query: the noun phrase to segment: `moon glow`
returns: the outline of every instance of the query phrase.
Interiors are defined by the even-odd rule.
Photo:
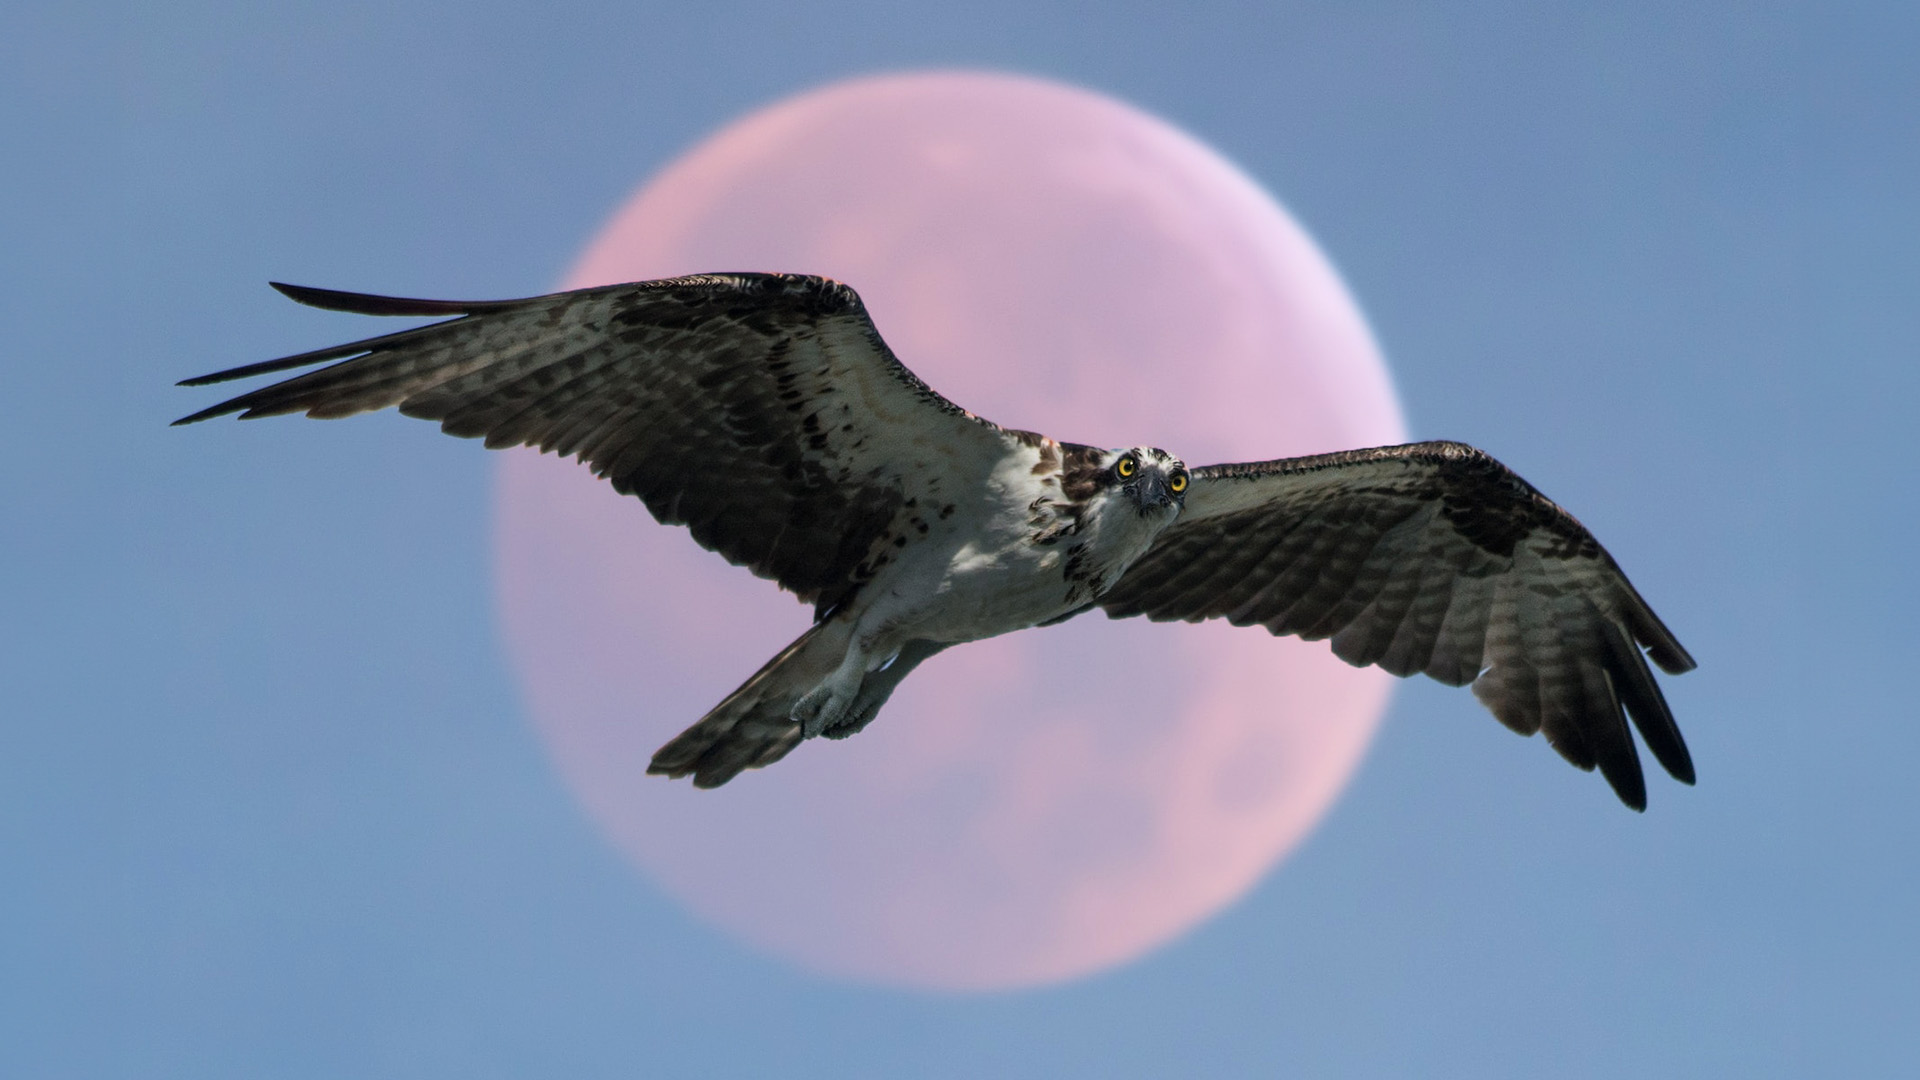
[[[1106,969],[1167,941],[1237,899],[1312,828],[1359,762],[1389,696],[1390,676],[1346,666],[1325,646],[1244,629],[1086,617],[952,649],[917,670],[870,728],[845,742],[809,741],[779,763],[709,792],[644,774],[651,752],[729,692],[808,625],[809,608],[667,528],[574,462],[518,451],[502,455],[497,482],[495,567],[503,636],[534,724],[569,787],[615,847],[702,918],[761,948],[823,973],[897,985],[973,990],[1041,984]],[[900,359],[945,396],[1001,424],[1102,446],[1159,445],[1195,466],[1400,442],[1406,437],[1387,371],[1357,306],[1316,245],[1266,193],[1213,151],[1156,118],[1088,91],[1003,74],[935,73],[860,79],[800,95],[740,119],[686,153],[644,186],[588,245],[565,288],[720,270],[785,270],[824,274],[854,285]]]

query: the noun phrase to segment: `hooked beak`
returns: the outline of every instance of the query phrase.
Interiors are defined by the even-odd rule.
[[[1158,468],[1146,469],[1138,484],[1138,500],[1143,512],[1165,508],[1174,504],[1173,495],[1168,485],[1166,475]]]

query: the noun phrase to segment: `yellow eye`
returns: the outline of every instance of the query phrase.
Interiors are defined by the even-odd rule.
[[[1175,473],[1169,482],[1169,489],[1176,494],[1184,492],[1188,484],[1188,474],[1183,471]]]
[[[1131,478],[1137,470],[1137,463],[1131,455],[1121,457],[1115,466],[1116,474],[1123,479]]]

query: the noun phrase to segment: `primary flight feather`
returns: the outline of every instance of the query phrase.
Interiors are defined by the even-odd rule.
[[[1214,618],[1330,642],[1345,661],[1467,685],[1509,728],[1540,733],[1576,767],[1600,770],[1627,806],[1645,808],[1645,787],[1628,720],[1670,775],[1692,784],[1694,766],[1647,661],[1677,675],[1695,664],[1585,527],[1497,461],[1466,444],[1432,442],[1256,463],[1191,468],[1159,448],[1100,449],[999,427],[942,398],[893,357],[852,288],[815,276],[727,273],[609,286],[518,300],[470,302],[401,299],[275,284],[288,297],[318,307],[374,315],[455,315],[431,325],[183,381],[194,386],[326,364],[175,421],[301,413],[329,419],[390,406],[496,448],[523,444],[579,458],[666,523],[686,525],[697,542],[814,604],[814,624],[706,715],[658,751],[648,770],[711,787],[779,759],[805,738],[859,732],[918,663],[955,644],[1061,621],[1099,606],[1111,616],[1193,621]]]

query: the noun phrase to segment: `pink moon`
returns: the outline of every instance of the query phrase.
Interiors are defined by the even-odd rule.
[[[610,842],[698,916],[760,948],[824,974],[885,984],[975,990],[1044,984],[1093,973],[1142,955],[1234,902],[1311,830],[1359,763],[1389,696],[1391,678],[1342,664],[1325,646],[1227,626],[1113,621],[1099,615],[951,649],[916,671],[870,728],[846,742],[809,741],[783,761],[709,792],[644,774],[651,752],[713,705],[809,623],[809,608],[666,527],[576,463],[521,451],[503,455],[497,481],[496,574],[504,641],[531,716],[562,777]],[[1102,446],[1161,445],[1195,466],[1406,441],[1390,378],[1362,315],[1325,257],[1275,200],[1218,154],[1165,122],[1104,96],[1050,82],[988,73],[926,73],[857,79],[796,96],[741,119],[687,152],[643,187],[587,246],[565,288],[720,270],[782,270],[824,274],[855,286],[900,359],[947,397],[1001,424]]]

